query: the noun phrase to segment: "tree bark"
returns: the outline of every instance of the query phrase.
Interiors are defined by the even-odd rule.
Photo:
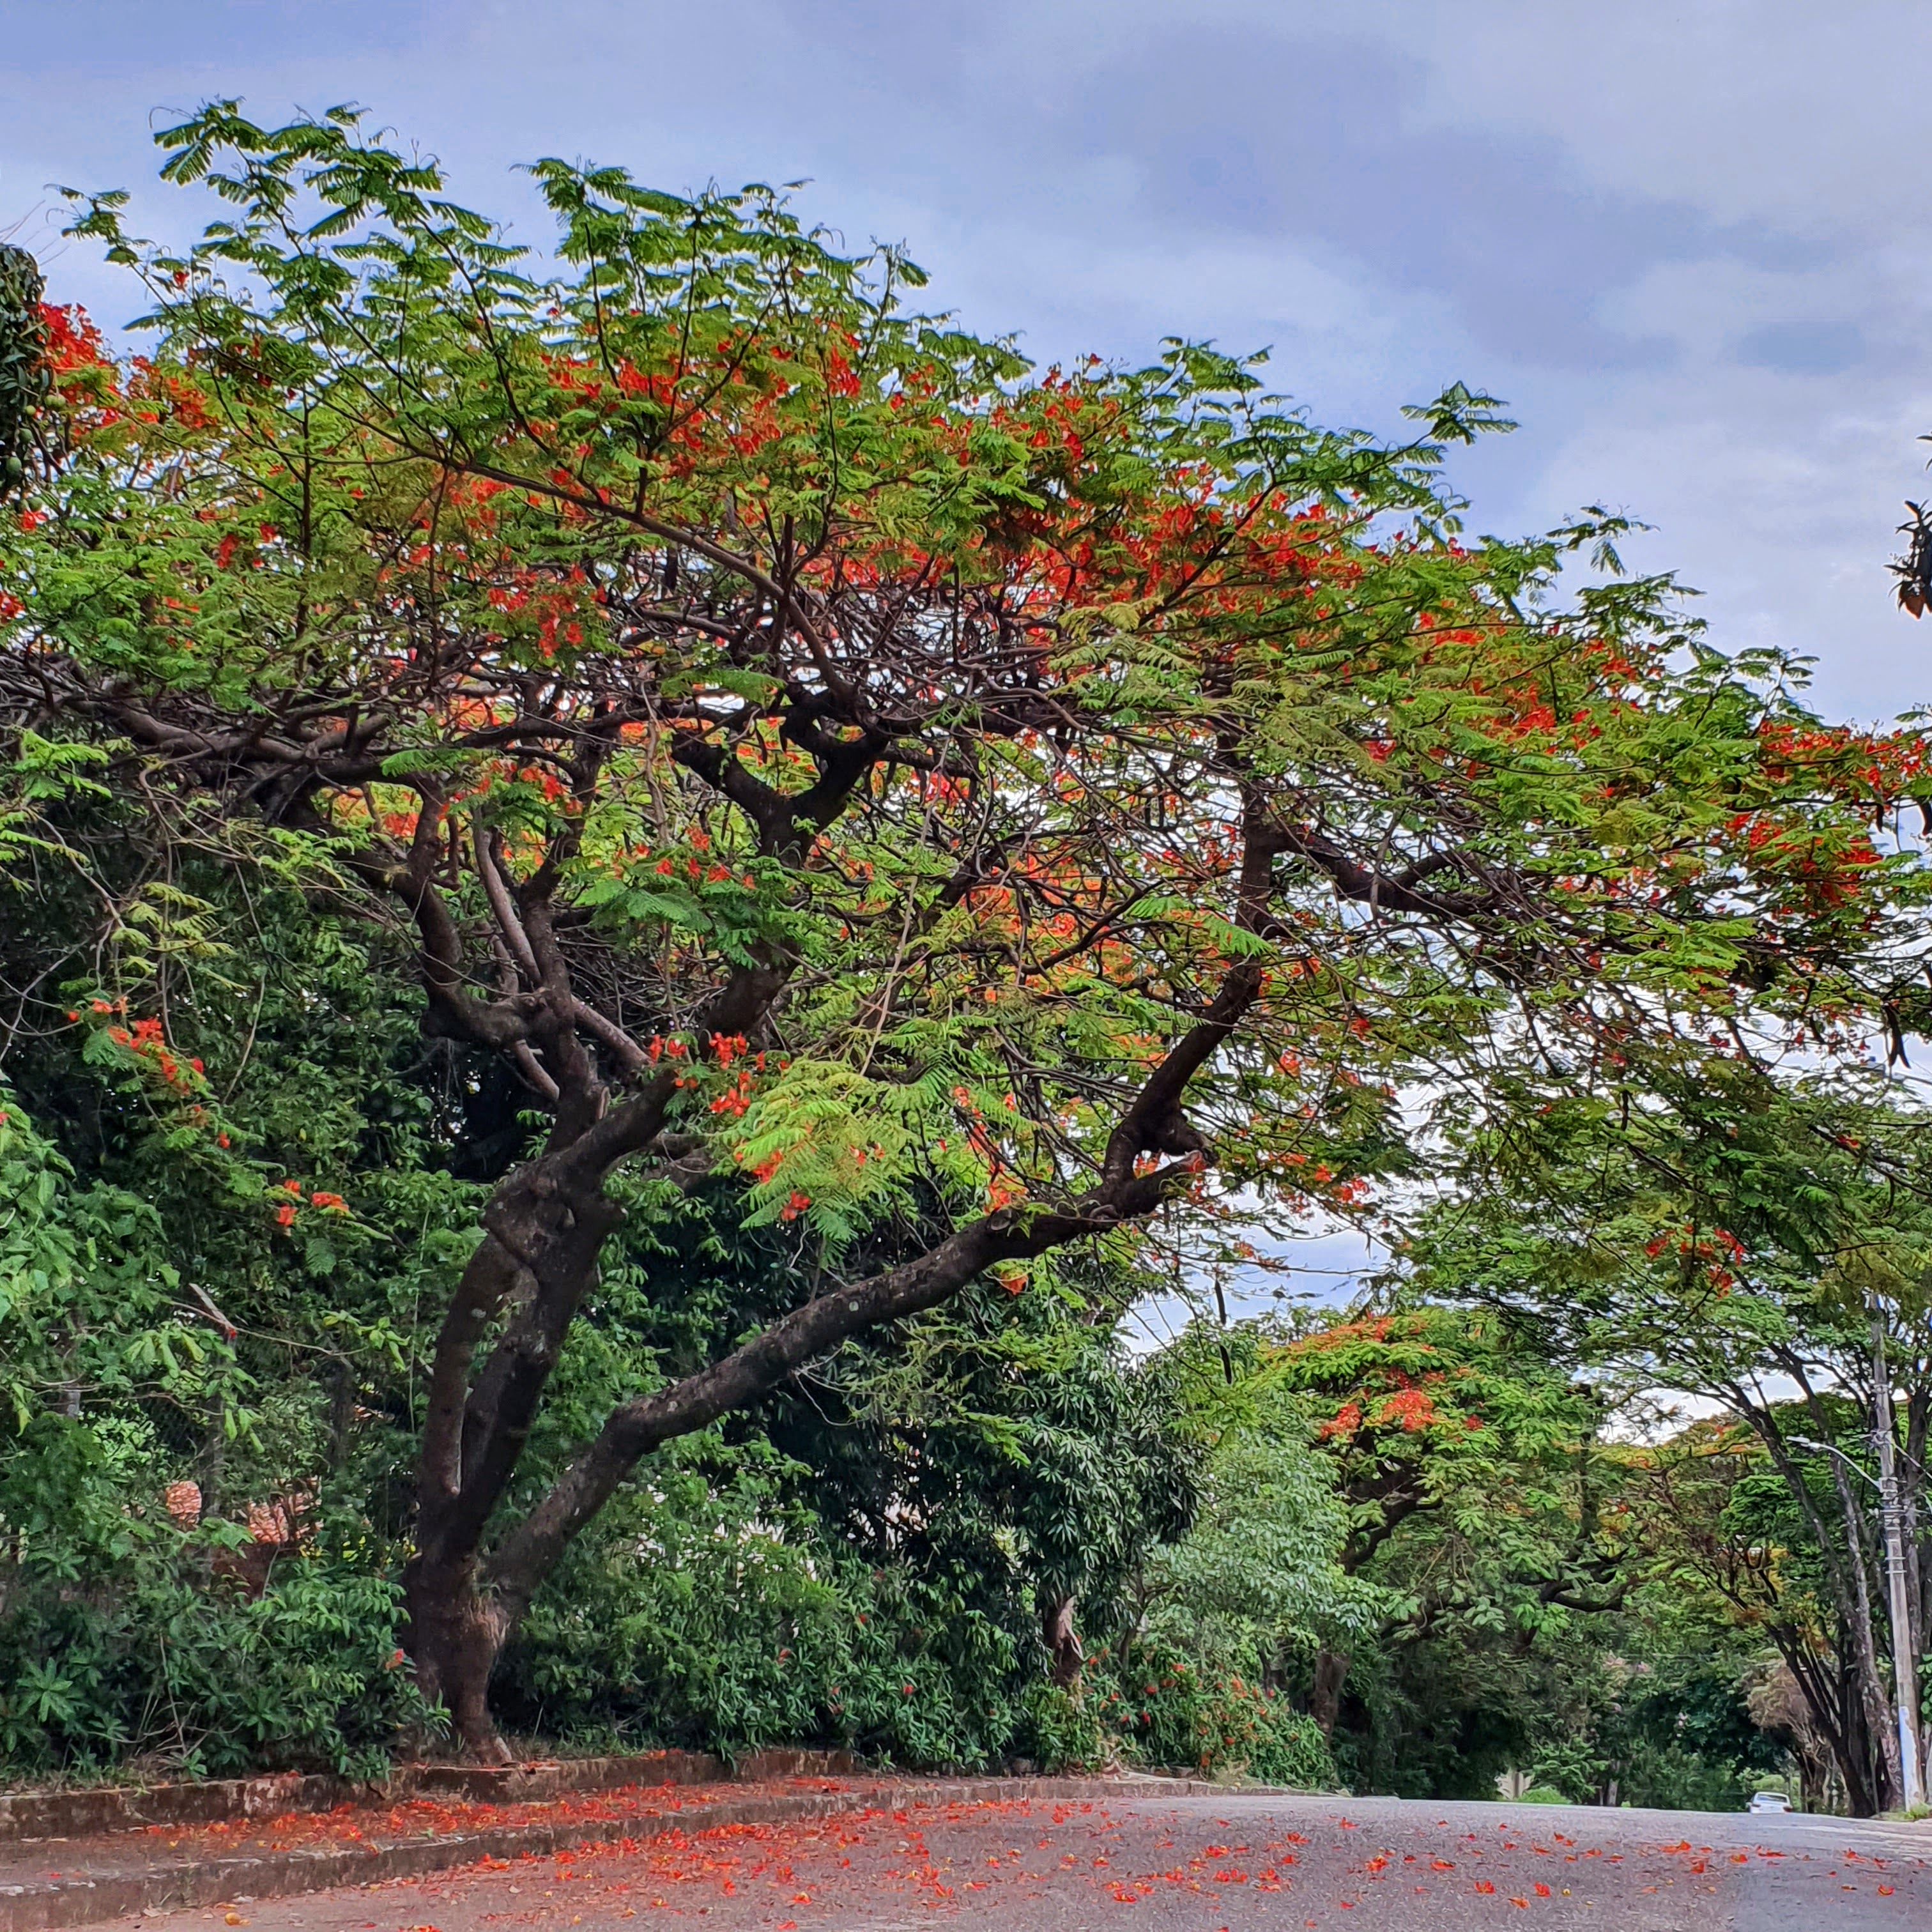
[[[1862,1498],[1855,1492],[1840,1456],[1826,1456],[1839,1508],[1843,1545],[1838,1544],[1791,1458],[1784,1435],[1768,1411],[1750,1400],[1741,1384],[1732,1382],[1723,1387],[1765,1444],[1798,1508],[1810,1522],[1835,1598],[1844,1665],[1852,1689],[1840,1725],[1834,1727],[1850,1802],[1858,1815],[1875,1815],[1896,1802],[1902,1778],[1892,1707],[1879,1664],[1870,1584],[1874,1556]],[[1832,1426],[1803,1364],[1784,1353],[1780,1364],[1797,1381],[1820,1441],[1832,1440]]]
[[[1324,1646],[1317,1653],[1310,1694],[1310,1712],[1324,1738],[1331,1739],[1339,1718],[1341,1696],[1351,1660],[1348,1653],[1333,1652]]]
[[[1042,1607],[1042,1634],[1049,1657],[1049,1681],[1062,1690],[1072,1692],[1079,1684],[1084,1661],[1084,1650],[1076,1627],[1076,1600],[1071,1594],[1052,1596]]]
[[[1862,1527],[1846,1480],[1834,1457],[1834,1472],[1838,1477],[1846,1518],[1848,1542],[1853,1559],[1850,1570],[1855,1605],[1852,1633],[1858,1695],[1872,1756],[1873,1810],[1875,1814],[1900,1802],[1903,1777],[1892,1701],[1886,1688],[1876,1640],[1870,1570],[1865,1560]]]
[[[1932,1420],[1932,1393],[1925,1387],[1922,1364],[1911,1364],[1906,1371],[1911,1377],[1904,1405],[1906,1424],[1904,1450],[1899,1473],[1901,1504],[1906,1523],[1905,1552],[1910,1649],[1920,1689],[1919,1702],[1913,1713],[1918,1730],[1921,1767],[1932,1781],[1932,1730],[1924,1718],[1927,1691],[1923,1662],[1932,1641],[1932,1544],[1916,1527],[1924,1521],[1928,1420]]]
[[[428,1560],[419,1552],[405,1571],[405,1598],[410,1622],[410,1641],[418,1687],[432,1702],[440,1701],[447,1711],[457,1739],[466,1751],[483,1762],[508,1762],[511,1758],[489,1715],[488,1690],[505,1634],[500,1615],[477,1588],[475,1557],[451,1562]]]
[[[1841,1653],[1834,1670],[1810,1650],[1805,1633],[1793,1629],[1771,1634],[1811,1720],[1810,1736],[1823,1747],[1817,1775],[1822,1781],[1830,1765],[1835,1763],[1850,1808],[1858,1815],[1870,1815],[1877,1809],[1872,1784],[1872,1755],[1863,1707],[1858,1694],[1855,1672]],[[1793,1726],[1794,1745],[1804,1763],[1803,1733]]]

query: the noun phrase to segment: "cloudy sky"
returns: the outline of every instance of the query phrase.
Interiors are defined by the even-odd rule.
[[[136,231],[178,237],[199,218],[190,198],[154,184],[151,126],[212,96],[238,95],[258,118],[350,100],[446,162],[462,197],[544,238],[514,164],[548,153],[619,162],[665,188],[806,178],[802,210],[853,241],[904,240],[934,275],[933,296],[982,331],[1016,330],[1036,357],[1143,356],[1171,333],[1273,350],[1272,375],[1322,419],[1395,431],[1399,407],[1460,378],[1508,398],[1522,429],[1460,464],[1478,530],[1516,531],[1599,501],[1656,526],[1630,556],[1694,584],[1720,646],[1772,644],[1815,656],[1822,709],[1878,720],[1932,697],[1932,634],[1894,608],[1884,572],[1902,497],[1932,490],[1916,436],[1932,426],[1932,197],[1925,182],[1932,9],[1914,0],[1692,0],[1586,7],[1574,0],[975,0],[972,5],[830,0],[13,0],[0,40],[0,226],[43,255],[56,295],[124,320],[135,298],[79,245],[58,242],[48,183],[134,189]]]

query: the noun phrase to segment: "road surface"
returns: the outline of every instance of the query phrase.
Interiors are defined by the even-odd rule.
[[[1494,1804],[1222,1796],[1184,1798],[1129,1793],[1107,1802],[1013,1801],[866,1814],[780,1826],[732,1827],[397,1883],[122,1922],[158,1932],[505,1932],[520,1928],[676,1932],[1465,1932],[1465,1928],[1617,1928],[1617,1932],[1927,1932],[1932,1926],[1932,1826]]]

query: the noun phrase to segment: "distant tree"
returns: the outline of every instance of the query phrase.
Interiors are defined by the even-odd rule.
[[[1412,1252],[1431,1288],[1473,1298],[1536,1328],[1563,1358],[1612,1367],[1623,1378],[1719,1404],[1729,1420],[1708,1438],[1688,1436],[1652,1472],[1648,1493],[1717,1589],[1772,1637],[1832,1750],[1851,1804],[1866,1813],[1897,1802],[1900,1778],[1888,1650],[1922,1656],[1932,1622],[1932,1547],[1923,1519],[1932,1423],[1932,1178],[1925,1119],[1870,1067],[1778,1066],[1771,1043],[1738,1029],[1726,1051],[1605,1070],[1603,1078],[1497,1097],[1494,1113],[1465,1124],[1459,1198],[1430,1217]],[[1880,1326],[1906,1520],[1907,1628],[1891,1631],[1871,1450],[1876,1419],[1874,1320]]]
[[[1574,1613],[1599,1612],[1619,1600],[1623,1584],[1615,1552],[1598,1534],[1594,1499],[1606,1485],[1597,1464],[1601,1412],[1589,1392],[1492,1316],[1427,1306],[1374,1313],[1316,1328],[1279,1350],[1274,1370],[1310,1406],[1317,1445],[1330,1460],[1345,1520],[1338,1560],[1343,1574],[1373,1588],[1380,1614],[1366,1634],[1369,1650],[1400,1650],[1456,1624],[1492,1629],[1525,1646]],[[1336,1724],[1351,1661],[1348,1648],[1324,1642],[1315,1654],[1310,1705],[1325,1733]]]

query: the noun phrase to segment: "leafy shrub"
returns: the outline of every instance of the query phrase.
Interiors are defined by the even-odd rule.
[[[1101,1720],[1126,1750],[1145,1765],[1198,1769],[1210,1775],[1239,1769],[1264,1781],[1331,1788],[1338,1782],[1335,1766],[1317,1726],[1277,1694],[1236,1676],[1204,1674],[1183,1654],[1162,1644],[1131,1642],[1106,1671],[1112,1683],[1100,1700]]]
[[[868,1569],[829,1543],[809,1512],[782,1504],[774,1458],[708,1454],[703,1446],[665,1459],[651,1491],[638,1488],[611,1506],[538,1598],[502,1660],[492,1694],[508,1720],[530,1731],[634,1748],[671,1744],[726,1755],[775,1742],[841,1747],[894,1763],[977,1767],[998,1761],[1012,1748],[1033,1660],[1021,1657],[1012,1636],[934,1581],[893,1568]]]
[[[1262,1782],[1309,1789],[1334,1790],[1340,1784],[1339,1774],[1327,1741],[1312,1716],[1288,1708],[1281,1699],[1273,1700],[1271,1734],[1262,1738],[1246,1762],[1247,1775]]]
[[[1547,1742],[1537,1754],[1529,1769],[1535,1787],[1555,1790],[1560,1802],[1585,1804],[1594,1802],[1610,1767],[1586,1738],[1571,1738]]]
[[[1109,1745],[1102,1712],[1107,1700],[1084,1688],[1072,1691],[1048,1682],[1036,1684],[1024,1701],[1025,1721],[1019,1736],[1026,1755],[1051,1774],[1094,1769],[1103,1762]]]
[[[319,1524],[312,1549],[279,1559],[260,1596],[250,1596],[232,1574],[232,1553],[253,1540],[240,1526],[214,1520],[186,1530],[169,1518],[133,1436],[45,1413],[8,1438],[0,1461],[0,1521],[8,1533],[8,1561],[0,1565],[0,1766],[26,1772],[98,1771],[136,1760],[193,1776],[282,1768],[380,1772],[400,1731],[431,1720],[399,1650],[400,1593],[376,1547],[331,1537]]]
[[[389,1580],[325,1560],[286,1560],[259,1599],[192,1576],[196,1551],[186,1544],[174,1562],[155,1555],[108,1588],[80,1592],[44,1582],[10,1592],[0,1634],[0,1763],[20,1771],[93,1771],[135,1759],[192,1775],[224,1775],[261,1769],[326,1769],[362,1777],[380,1774],[399,1732],[430,1720],[398,1648],[399,1591]]]

